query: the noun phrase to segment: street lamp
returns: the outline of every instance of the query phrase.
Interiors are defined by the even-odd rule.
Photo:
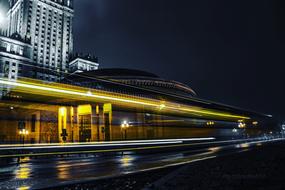
[[[121,125],[121,129],[124,131],[125,135],[124,134],[125,137],[125,141],[127,138],[127,129],[129,128],[129,124],[128,121],[124,120]]]
[[[25,140],[24,142],[25,136],[27,136],[29,133],[29,131],[25,129],[21,129],[19,132],[19,135],[22,136],[23,142],[23,146],[24,144]]]
[[[238,128],[245,128],[246,126],[246,124],[241,122],[241,123],[238,124]]]
[[[233,133],[237,133],[238,131],[235,127],[232,131]]]

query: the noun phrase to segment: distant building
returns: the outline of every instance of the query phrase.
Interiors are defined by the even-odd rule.
[[[7,77],[10,79],[17,79],[19,76],[33,78],[48,81],[59,81],[70,73],[83,71],[98,70],[98,59],[91,55],[85,56],[74,56],[73,49],[73,18],[74,14],[73,5],[73,0],[9,0],[9,10],[7,14],[8,20],[7,29],[0,32],[0,76]]]
[[[35,78],[45,80],[58,80],[60,76],[58,73],[63,72],[68,72],[69,57],[73,52],[73,35],[72,31],[73,9],[73,0],[9,0],[10,6],[8,13],[8,37],[16,33],[20,34],[22,38],[30,41],[32,48],[32,59],[37,67],[42,69],[35,69],[32,77]],[[50,72],[55,71],[57,72]]]

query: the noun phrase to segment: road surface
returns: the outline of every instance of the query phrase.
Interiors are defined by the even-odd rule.
[[[0,159],[0,189],[18,189],[22,190],[27,189],[51,188],[56,186],[94,180],[102,178],[116,176],[131,173],[163,168],[170,166],[194,162],[213,158],[227,154],[233,153],[237,153],[242,151],[249,150],[257,146],[274,141],[280,140],[279,138],[274,140],[257,140],[249,142],[237,141],[218,142],[208,141],[203,143],[208,145],[202,147],[188,146],[178,149],[172,149],[168,151],[159,151],[159,148],[146,152],[138,152],[132,151],[100,153],[60,156],[31,157],[13,158],[4,158]],[[154,146],[156,145],[149,145],[146,147]]]

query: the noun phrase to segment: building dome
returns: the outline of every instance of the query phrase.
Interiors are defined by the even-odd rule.
[[[156,78],[160,78],[156,75],[145,71],[131,69],[113,68],[109,69],[100,69],[87,72],[82,73],[82,75],[91,76],[93,76],[105,78],[114,78],[119,77],[117,78],[124,77],[145,77]]]
[[[83,72],[75,75],[71,75],[66,78],[75,82],[83,82],[85,83],[94,79],[103,79],[128,85],[158,91],[158,92],[184,96],[189,97],[196,96],[196,93],[190,87],[186,85],[176,81],[168,80],[163,79],[156,75],[145,71],[129,69],[114,68],[110,69],[102,69],[91,71]]]

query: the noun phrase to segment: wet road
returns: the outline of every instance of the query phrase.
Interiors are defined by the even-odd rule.
[[[3,159],[0,160],[0,189],[18,189],[22,190],[27,189],[35,189],[51,187],[67,184],[92,180],[100,178],[120,175],[135,172],[161,168],[173,165],[188,163],[205,159],[209,159],[221,155],[243,151],[256,147],[269,142],[268,140],[261,141],[240,143],[234,142],[231,144],[213,144],[209,143],[209,147],[198,149],[188,147],[187,150],[182,150],[156,153],[140,154],[132,152],[123,152],[104,154],[89,154],[60,157],[47,157],[33,158],[27,157],[19,159],[15,158]]]

